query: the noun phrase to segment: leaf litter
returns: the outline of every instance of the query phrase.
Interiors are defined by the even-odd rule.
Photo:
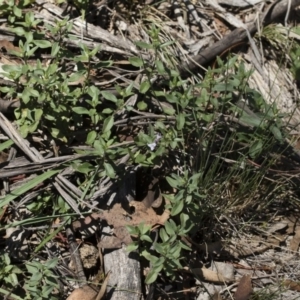
[[[242,42],[250,45],[248,53],[240,54],[245,62],[245,67],[253,71],[249,79],[249,85],[260,92],[269,104],[276,102],[282,113],[294,113],[289,123],[296,138],[300,136],[298,123],[299,111],[295,101],[300,95],[290,70],[281,66],[274,60],[263,57],[253,44],[253,38],[247,34],[253,27],[245,27],[256,22],[256,15],[264,12],[264,17],[261,23],[269,23],[280,8],[276,0],[268,6],[264,1],[236,1],[222,0],[203,3],[198,1],[183,1],[178,5],[179,1],[165,2],[148,1],[144,4],[138,4],[138,8],[147,8],[146,22],[154,21],[161,29],[163,33],[162,37],[167,42],[171,40],[175,46],[168,48],[176,64],[183,66],[193,66],[195,61],[202,65],[215,60],[217,55],[225,56],[234,44]],[[228,283],[237,282],[237,288],[233,295],[237,299],[248,299],[252,291],[251,285],[255,283],[258,287],[260,278],[276,284],[276,276],[283,273],[291,277],[283,280],[283,285],[288,289],[299,292],[299,286],[297,282],[299,265],[296,259],[299,251],[300,233],[296,210],[286,217],[279,209],[277,217],[270,228],[262,230],[263,222],[259,222],[260,226],[253,225],[247,234],[239,233],[229,241],[212,241],[201,245],[192,240],[190,245],[209,258],[220,259],[222,255],[231,254],[238,262],[235,266],[236,278],[226,278],[217,271],[205,268],[188,268],[193,273],[204,274],[201,280],[219,284],[226,283],[217,295],[218,299],[222,299]],[[11,139],[19,150],[19,154],[27,156],[21,165],[13,151],[1,152],[4,164],[1,171],[5,186],[2,191],[2,195],[8,195],[2,203],[2,208],[14,207],[19,213],[22,205],[15,203],[17,196],[26,195],[22,200],[24,204],[37,195],[30,185],[40,183],[39,172],[49,169],[62,168],[64,174],[57,182],[56,191],[76,212],[80,212],[80,205],[74,199],[79,196],[88,204],[90,209],[97,210],[92,198],[86,200],[81,191],[68,178],[74,174],[74,170],[62,167],[63,163],[81,158],[89,159],[88,155],[72,154],[68,156],[60,154],[50,159],[46,157],[49,153],[43,145],[48,143],[47,138],[42,134],[34,136],[34,143],[23,138],[15,127],[1,113],[1,138],[5,141]],[[100,49],[112,55],[121,56],[121,60],[115,62],[116,72],[94,70],[94,82],[109,89],[115,80],[124,86],[129,85],[125,74],[133,75],[126,68],[132,55],[138,55],[151,62],[154,53],[139,50],[134,43],[138,41],[150,42],[146,30],[148,26],[134,21],[128,26],[128,17],[133,13],[132,8],[121,1],[114,1],[113,13],[105,26],[100,26],[96,20],[83,21],[79,18],[72,18],[72,33],[77,39],[66,38],[65,44],[78,49],[81,43],[90,48],[100,45]],[[160,215],[149,205],[136,201],[130,201],[129,205],[133,211],[125,210],[121,203],[115,203],[110,209],[81,218],[72,223],[74,231],[104,219],[113,229],[114,240],[111,244],[98,242],[99,248],[114,248],[130,243],[131,239],[125,228],[129,225],[138,225],[142,223],[153,226],[157,224],[163,225],[169,217],[168,210]],[[64,10],[54,2],[39,0],[34,3],[32,10],[36,17],[49,24],[62,19]],[[1,65],[20,65],[23,61],[3,54],[9,51],[20,51],[12,42],[16,40],[16,36],[5,23],[0,27],[2,38],[0,45],[1,51]],[[285,28],[276,25],[281,35],[270,41],[279,47],[292,38],[299,39],[297,32],[288,33]],[[0,99],[0,110],[4,114],[21,105],[18,99]],[[108,191],[113,186],[109,177],[106,182],[99,182],[99,188],[96,192],[95,199]],[[285,21],[300,1],[283,1]],[[97,5],[102,17],[111,10],[108,1],[100,1]],[[57,171],[49,171],[43,174],[43,189],[52,188],[52,182],[47,180],[48,174],[54,177]],[[15,82],[3,74],[0,82],[2,86],[16,86]],[[27,183],[24,178],[13,177],[26,174],[34,175],[34,180]],[[152,152],[156,148],[159,140],[146,143]],[[12,232],[7,231],[6,239],[13,243]],[[199,282],[197,299],[204,299],[202,294]],[[52,144],[53,153],[59,153],[59,146]],[[178,15],[173,17],[173,7],[176,3]],[[6,214],[4,210],[0,220],[7,222]],[[295,295],[282,293],[286,299],[291,299]],[[36,66],[36,58],[30,58],[29,63]],[[25,237],[23,242],[37,243]],[[81,77],[75,84],[80,86],[83,82]],[[25,210],[21,214],[26,217],[31,215]],[[274,262],[274,257],[281,262],[280,266]],[[42,63],[46,65],[50,61],[43,58]],[[12,185],[5,178],[14,179]],[[151,204],[155,199],[149,194]],[[119,114],[125,116],[125,111],[121,110]],[[88,299],[85,291],[82,299]],[[232,31],[231,38],[225,37]],[[25,83],[26,78],[21,78],[21,82]],[[125,159],[116,163],[124,164]],[[232,38],[242,36],[241,40]],[[16,217],[12,222],[21,220]],[[266,53],[271,57],[275,53]],[[18,192],[14,196],[9,192]],[[138,80],[134,85],[140,85]],[[43,190],[38,185],[37,190]]]

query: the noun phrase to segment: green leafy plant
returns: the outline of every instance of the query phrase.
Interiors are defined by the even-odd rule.
[[[58,259],[54,258],[56,259],[49,260],[44,263],[38,261],[34,261],[26,263],[26,268],[29,275],[28,279],[25,284],[24,287],[26,291],[27,295],[24,299],[58,299],[52,295],[53,290],[58,288],[58,284],[56,279],[59,278],[53,274],[52,270],[56,265],[58,263]]]
[[[263,205],[268,205],[277,185],[265,184],[264,180],[269,168],[276,159],[270,154],[275,147],[283,147],[287,134],[282,120],[284,116],[280,113],[275,104],[267,104],[260,93],[250,88],[248,81],[251,74],[237,56],[231,56],[225,61],[219,58],[213,68],[209,68],[203,76],[192,76],[192,80],[183,79],[175,66],[178,62],[170,49],[174,44],[173,40],[161,40],[161,29],[156,25],[150,25],[148,31],[149,41],[135,43],[142,52],[150,51],[153,55],[150,61],[137,56],[128,58],[132,68],[142,74],[142,83],[132,82],[125,86],[115,85],[115,93],[102,89],[93,83],[92,76],[93,70],[106,69],[113,65],[113,60],[94,60],[102,48],[91,49],[82,42],[79,49],[70,52],[64,41],[70,37],[71,23],[66,19],[51,25],[45,25],[34,17],[33,13],[20,14],[20,7],[14,7],[9,0],[2,12],[11,15],[12,30],[19,38],[19,51],[11,51],[21,61],[19,65],[3,65],[3,75],[15,84],[0,88],[1,92],[10,98],[20,100],[20,107],[15,110],[16,123],[23,137],[32,137],[36,132],[41,132],[63,146],[75,145],[74,151],[83,156],[63,163],[63,167],[71,167],[74,172],[71,176],[78,187],[74,199],[83,215],[90,209],[83,200],[92,198],[102,179],[111,179],[118,183],[122,181],[127,164],[152,171],[159,170],[159,179],[162,184],[162,194],[167,203],[166,207],[170,212],[170,219],[154,233],[150,226],[143,224],[127,228],[135,241],[128,247],[128,251],[138,251],[150,269],[145,279],[146,284],[152,283],[162,274],[174,279],[185,265],[189,264],[188,255],[192,250],[186,241],[193,238],[197,244],[216,239],[220,236],[215,219],[226,213],[238,214],[258,204],[253,199],[260,199]],[[19,268],[15,266],[6,253],[1,259],[0,279],[7,285],[14,285],[21,280],[27,299],[55,298],[54,292],[57,287],[56,276],[53,271],[57,264],[57,260],[49,260],[44,263],[32,258]],[[15,222],[15,226],[41,223],[59,217],[66,220],[79,215],[72,213],[72,205],[48,187],[25,206],[31,214],[28,219]],[[59,169],[44,171],[2,198],[0,208],[2,209],[35,187],[57,175]],[[119,137],[118,126],[127,125],[133,128],[129,141],[124,141]],[[284,35],[267,30],[263,33],[277,46],[283,43]],[[42,242],[33,250],[36,254],[61,228],[48,235],[42,233]],[[36,58],[36,65],[31,64],[32,57],[38,57],[42,50],[50,54],[51,60],[46,64]],[[291,51],[294,73],[297,78],[299,48],[295,47]],[[86,14],[87,1],[76,1],[82,15]],[[9,148],[14,143],[10,140],[0,145],[1,151]],[[136,96],[137,102],[127,102],[132,96]],[[22,8],[30,2],[20,2]],[[127,120],[120,118],[120,114],[126,115]]]

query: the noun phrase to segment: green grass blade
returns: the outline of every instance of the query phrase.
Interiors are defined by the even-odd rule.
[[[7,205],[13,200],[22,195],[33,188],[47,179],[51,177],[59,172],[59,170],[50,170],[36,177],[23,185],[19,188],[10,193],[3,198],[1,199],[0,197],[0,208],[2,208],[6,205]]]
[[[8,148],[14,144],[15,143],[11,140],[8,140],[0,144],[0,151],[2,151]]]

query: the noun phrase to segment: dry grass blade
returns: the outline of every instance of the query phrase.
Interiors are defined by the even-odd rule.
[[[103,299],[104,296],[106,292],[107,287],[109,280],[110,274],[111,272],[109,271],[106,275],[104,280],[101,286],[101,287],[100,291],[99,291],[97,296],[95,300],[99,300]]]
[[[44,159],[40,153],[34,147],[30,147],[28,141],[22,138],[18,131],[14,128],[9,120],[0,112],[0,125],[3,131],[8,135],[10,139],[12,139],[17,146],[34,162],[40,162],[44,160]]]

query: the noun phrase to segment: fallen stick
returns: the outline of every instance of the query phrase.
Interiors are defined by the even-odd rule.
[[[214,59],[233,45],[240,43],[244,41],[248,38],[247,34],[247,30],[252,35],[256,33],[258,29],[257,23],[261,24],[265,26],[271,23],[276,19],[291,10],[300,5],[300,0],[284,0],[282,1],[278,1],[270,5],[265,14],[260,17],[259,21],[251,24],[244,28],[238,28],[234,30],[223,38],[204,50],[199,54],[191,57],[189,62],[183,63],[179,70],[182,77],[187,77],[196,72],[200,65],[206,65]]]

